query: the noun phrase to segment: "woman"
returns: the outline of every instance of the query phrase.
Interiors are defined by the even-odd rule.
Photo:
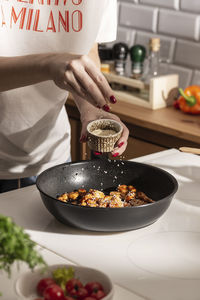
[[[68,91],[72,93],[81,116],[82,125],[81,142],[86,140],[86,127],[89,121],[103,117],[107,118],[118,119],[115,115],[109,113],[109,103],[115,103],[116,100],[111,89],[99,69],[99,63],[97,43],[110,41],[115,39],[116,31],[116,0],[11,0],[2,2],[1,9],[0,37],[1,41],[0,54],[0,193],[15,188],[21,178],[21,187],[35,182],[35,176],[51,166],[70,160],[70,127],[64,105],[68,95]],[[121,155],[127,146],[128,130],[123,124],[124,130],[116,148],[113,152],[113,156]]]

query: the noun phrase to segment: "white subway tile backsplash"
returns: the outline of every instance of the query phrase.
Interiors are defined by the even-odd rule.
[[[131,41],[136,44],[141,44],[148,48],[149,39],[152,37],[159,37],[161,40],[161,70],[163,74],[170,72],[179,74],[180,78],[180,84],[183,88],[192,83],[200,85],[200,43],[196,43],[200,40],[200,0],[118,0],[120,7],[118,34],[117,40],[126,42],[131,47]],[[168,60],[171,64],[167,64]]]
[[[179,0],[139,0],[139,3],[143,4],[156,6],[160,7],[164,7],[168,8],[177,9],[179,8]]]
[[[180,9],[186,11],[196,13],[200,13],[200,1],[198,0],[181,0],[180,3]]]
[[[167,34],[172,35],[176,37],[182,37],[182,38],[198,40],[199,38],[199,23],[200,17],[197,15],[177,11],[167,10],[160,10],[159,14],[158,23],[158,32],[162,34]]]
[[[181,40],[177,40],[176,45],[175,55],[174,60],[176,64],[178,64],[189,67],[194,68],[199,68],[200,70],[200,43],[197,43],[189,41]]]
[[[149,31],[156,32],[157,22],[157,18],[158,10],[157,8],[147,7],[136,5],[132,5],[129,3],[122,3],[121,6],[120,16],[120,20],[119,21],[120,25],[130,26],[134,29],[140,29]]]
[[[108,46],[112,46],[113,45],[117,42],[122,42],[126,43],[130,48],[134,43],[135,39],[135,35],[136,33],[133,29],[129,29],[121,27],[119,27],[117,32],[117,36],[116,41],[110,42],[112,43],[107,43]]]
[[[127,43],[130,48],[134,43],[135,37],[136,32],[134,30],[130,29],[130,30],[126,28],[122,28],[122,27],[118,29],[117,36],[117,41],[122,42],[123,42]]]
[[[160,75],[174,74],[178,74],[179,76],[179,87],[183,88],[183,89],[190,85],[191,84],[192,74],[193,73],[191,69],[185,68],[175,65],[171,64],[161,63],[160,66]]]
[[[200,71],[199,70],[195,70],[193,74],[192,80],[191,84],[194,85],[199,85],[200,87]]]
[[[168,72],[170,74],[178,74],[179,76],[179,87],[183,88],[183,89],[190,85],[192,77],[192,73],[193,73],[191,69],[186,68],[175,65],[169,65]]]
[[[167,61],[171,62],[173,59],[174,49],[176,40],[175,38],[167,37],[150,33],[137,31],[135,41],[136,44],[140,44],[145,46],[148,52],[149,43],[149,39],[155,37],[159,37],[161,40],[161,42],[160,57],[162,61]]]

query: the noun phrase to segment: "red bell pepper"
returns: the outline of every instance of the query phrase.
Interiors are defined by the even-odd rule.
[[[188,87],[183,91],[182,89],[179,89],[179,91],[181,95],[178,100],[178,105],[181,110],[186,113],[193,114],[200,114],[200,86],[193,85]]]

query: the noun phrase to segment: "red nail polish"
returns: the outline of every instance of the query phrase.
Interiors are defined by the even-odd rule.
[[[110,101],[114,104],[118,101],[116,100],[115,96],[112,95],[110,98]]]
[[[122,147],[124,144],[124,142],[121,142],[118,146],[118,148]]]
[[[95,155],[102,155],[102,153],[100,152],[94,152]]]
[[[110,111],[110,107],[106,104],[103,106],[103,110],[107,112]]]
[[[116,157],[119,156],[119,153],[116,153],[112,155],[112,157]]]
[[[80,142],[86,142],[87,139],[85,135],[84,135],[80,138]]]

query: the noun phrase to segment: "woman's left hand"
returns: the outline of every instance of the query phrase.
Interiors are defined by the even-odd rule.
[[[81,116],[82,128],[80,140],[80,142],[86,142],[87,140],[87,127],[88,123],[94,120],[105,118],[108,119],[112,119],[117,121],[122,125],[123,129],[122,135],[116,144],[114,149],[112,152],[112,156],[115,157],[120,156],[125,150],[126,149],[129,135],[129,131],[128,129],[123,122],[121,122],[120,118],[114,114],[106,112],[100,109],[91,107],[91,108],[86,115],[86,113]]]

